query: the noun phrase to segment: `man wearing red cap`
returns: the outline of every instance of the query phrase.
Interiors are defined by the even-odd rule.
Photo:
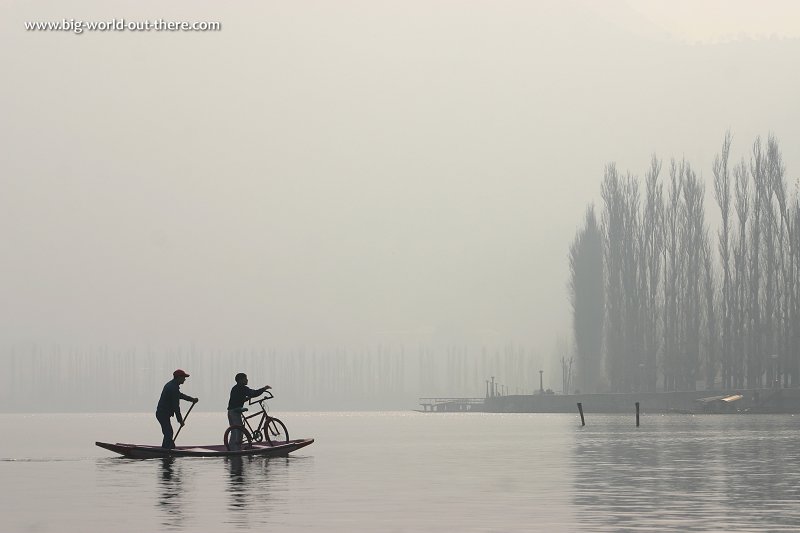
[[[179,400],[181,399],[195,403],[199,400],[180,392],[180,385],[184,383],[189,374],[181,369],[177,369],[173,374],[173,379],[166,383],[162,391],[156,410],[156,417],[160,424],[162,429],[163,437],[162,447],[169,449],[174,448],[173,430],[170,419],[174,415],[181,426],[185,425],[180,409]]]

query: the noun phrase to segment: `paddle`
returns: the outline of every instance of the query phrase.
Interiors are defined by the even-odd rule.
[[[173,438],[173,446],[175,445],[175,441],[180,433],[186,422],[186,421],[194,406],[197,402],[192,402],[191,406],[184,417],[183,418],[184,424],[180,426],[178,430]]]

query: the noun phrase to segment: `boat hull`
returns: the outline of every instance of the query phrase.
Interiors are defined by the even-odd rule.
[[[285,456],[290,453],[313,443],[315,439],[298,439],[289,441],[285,443],[272,446],[267,443],[254,443],[250,449],[234,451],[227,450],[224,445],[184,446],[179,446],[172,449],[167,449],[155,446],[121,443],[114,444],[96,441],[95,445],[129,458],[141,459],[171,457],[219,457],[264,456],[268,457],[279,456]]]

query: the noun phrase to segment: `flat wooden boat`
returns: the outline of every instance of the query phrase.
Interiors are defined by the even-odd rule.
[[[141,459],[171,457],[220,457],[243,456],[285,456],[290,453],[313,443],[315,439],[296,439],[272,446],[268,443],[253,443],[251,447],[245,449],[234,451],[227,450],[224,445],[178,446],[172,449],[166,449],[159,446],[142,445],[136,444],[95,442],[97,446],[104,448],[129,458]]]

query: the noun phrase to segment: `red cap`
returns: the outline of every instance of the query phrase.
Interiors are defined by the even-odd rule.
[[[181,369],[178,369],[173,372],[173,376],[176,377],[189,377],[189,374],[185,372],[185,371]]]

